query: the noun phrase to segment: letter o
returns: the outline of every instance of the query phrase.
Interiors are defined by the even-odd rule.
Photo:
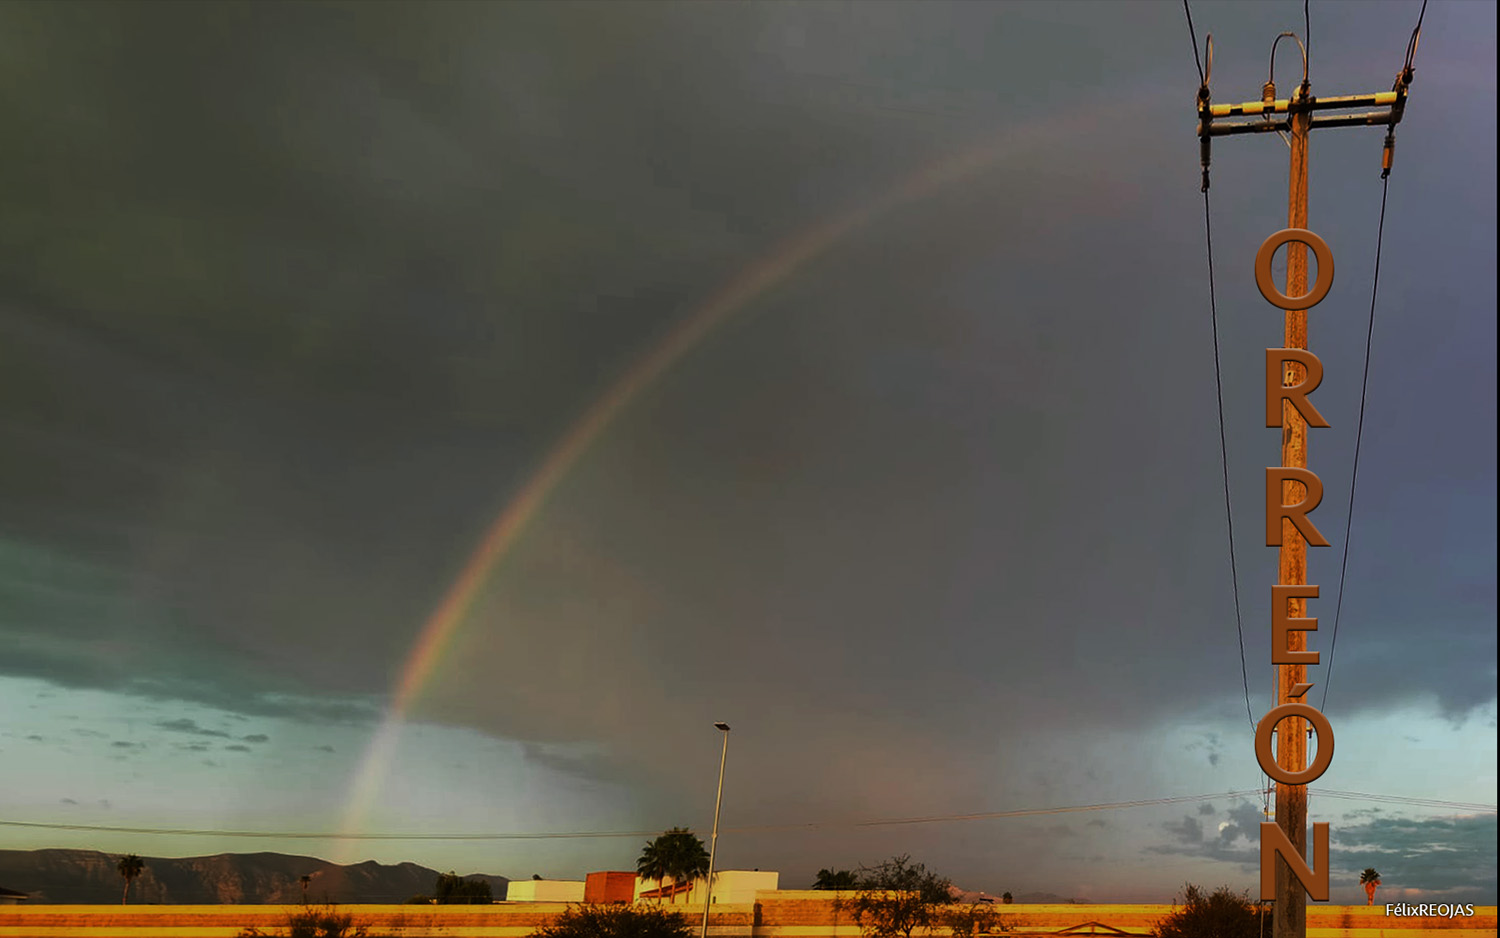
[[[1279,783],[1293,785],[1306,785],[1320,777],[1330,765],[1334,749],[1334,738],[1330,723],[1322,713],[1309,704],[1299,702],[1283,704],[1269,711],[1257,725],[1255,739],[1255,750],[1258,761],[1264,773]],[[1281,768],[1275,759],[1271,744],[1272,732],[1281,721],[1290,717],[1300,717],[1308,720],[1316,730],[1319,744],[1317,754],[1313,764],[1299,773],[1294,773]]]
[[[1268,237],[1257,252],[1254,270],[1256,283],[1264,298],[1273,305],[1284,310],[1306,310],[1316,305],[1325,298],[1331,287],[1334,275],[1334,263],[1330,248],[1324,240],[1308,229],[1288,228]],[[1271,260],[1276,250],[1282,245],[1292,241],[1303,243],[1312,249],[1317,261],[1317,281],[1307,295],[1291,299],[1276,288],[1271,276]]]

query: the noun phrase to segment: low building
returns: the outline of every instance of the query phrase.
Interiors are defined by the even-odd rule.
[[[715,872],[711,904],[754,904],[757,892],[778,889],[779,873],[774,871],[721,870]],[[660,900],[666,903],[701,908],[705,901],[704,883],[701,879],[690,883],[674,884],[669,881],[660,885],[651,880],[643,880],[637,877],[634,900]]]
[[[28,899],[28,894],[0,887],[0,905],[9,905],[18,904]]]
[[[638,877],[635,872],[623,871],[602,871],[587,874],[583,901],[587,903],[629,903],[635,900]]]
[[[517,880],[508,883],[506,901],[515,902],[585,902],[586,881],[530,880]]]

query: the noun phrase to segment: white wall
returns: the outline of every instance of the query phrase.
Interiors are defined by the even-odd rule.
[[[714,873],[713,904],[753,904],[757,890],[778,890],[779,872],[773,871],[720,870]],[[649,900],[645,901],[660,901],[664,906],[693,907],[702,908],[704,904],[704,883],[699,879],[690,891],[677,894],[673,899]],[[634,895],[639,902],[641,892],[657,889],[658,884],[653,880],[643,880],[638,876]]]

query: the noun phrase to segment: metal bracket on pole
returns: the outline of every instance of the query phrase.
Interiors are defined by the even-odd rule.
[[[1210,105],[1206,84],[1199,91],[1197,133],[1200,139],[1203,168],[1203,189],[1207,191],[1210,141],[1212,137],[1276,132],[1283,133],[1291,129],[1291,115],[1306,112],[1387,106],[1386,110],[1337,115],[1312,115],[1309,122],[1309,129],[1351,126],[1384,126],[1388,128],[1382,152],[1382,179],[1389,175],[1393,158],[1395,127],[1403,118],[1413,71],[1406,67],[1398,75],[1392,91],[1366,94],[1253,101],[1236,104]],[[1259,116],[1261,120],[1221,121],[1215,124],[1215,119]],[[1271,115],[1287,115],[1287,119],[1273,120]]]

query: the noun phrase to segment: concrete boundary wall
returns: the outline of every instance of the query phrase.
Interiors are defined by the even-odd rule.
[[[155,906],[14,905],[0,907],[0,938],[232,938],[253,927],[266,936],[285,935],[287,918],[302,907],[257,905]],[[348,905],[337,908],[367,927],[369,937],[525,938],[569,907],[567,902],[508,902],[482,906],[386,905]],[[755,904],[716,905],[710,914],[711,938],[858,938],[859,930],[835,913],[829,892],[781,891],[760,893]],[[1312,906],[1308,907],[1307,938],[1408,938],[1429,933],[1446,938],[1496,938],[1497,907],[1476,907],[1474,916],[1448,919],[1386,916],[1383,906]],[[1096,923],[1137,936],[1149,935],[1155,924],[1173,911],[1170,905],[1021,905],[994,905],[1011,934],[1019,936],[1054,934],[1061,930]],[[676,905],[697,931],[702,910]]]

